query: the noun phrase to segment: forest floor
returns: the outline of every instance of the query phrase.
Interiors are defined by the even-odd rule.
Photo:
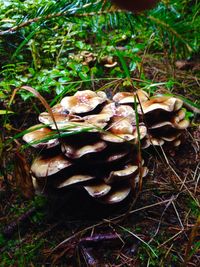
[[[3,174],[0,181],[0,266],[118,266],[200,266],[200,190],[199,186],[200,174],[200,136],[199,115],[194,114],[190,128],[185,132],[181,146],[173,150],[169,148],[146,150],[145,155],[150,174],[144,179],[142,191],[128,199],[120,205],[108,207],[93,202],[83,193],[69,196],[65,199],[52,199],[47,201],[44,197],[38,196],[26,200],[15,186],[16,172],[13,171],[17,148],[20,144],[16,142],[11,146],[6,148]],[[200,92],[200,80],[194,67],[184,70],[172,69],[156,58],[147,58],[144,62],[144,74],[153,82],[166,82],[171,76],[176,80],[178,85],[174,87],[173,92],[179,94],[193,101],[199,100]],[[20,100],[16,100],[16,107],[19,114],[8,123],[14,128],[6,129],[4,135],[12,136],[16,129],[26,128],[36,121],[36,114]],[[30,155],[31,151],[27,150],[25,155]],[[159,92],[165,90],[160,86]],[[29,115],[24,117],[24,113]],[[5,180],[9,182],[8,186]]]

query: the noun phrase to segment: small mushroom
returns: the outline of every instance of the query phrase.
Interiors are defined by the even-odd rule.
[[[108,123],[111,117],[111,115],[106,113],[101,113],[97,114],[85,116],[82,118],[84,119],[86,123],[91,124],[91,125],[99,128],[102,129],[106,126],[107,126]]]
[[[87,181],[94,180],[95,178],[96,177],[87,174],[83,175],[85,174],[76,174],[78,175],[74,175],[68,178],[62,182],[56,187],[59,188],[63,188],[69,186],[77,184],[75,185],[77,185],[81,183],[83,183]]]
[[[88,194],[95,198],[99,198],[104,196],[108,194],[108,193],[111,189],[111,186],[108,185],[102,182],[97,182],[97,183],[90,185],[84,186],[85,190],[89,193]]]
[[[106,184],[110,184],[121,181],[125,179],[132,178],[130,177],[134,175],[134,174],[138,168],[138,166],[133,166],[135,165],[127,164],[129,165],[125,165],[123,169],[121,170],[112,171],[108,177],[104,178],[104,180]]]
[[[99,152],[103,150],[107,147],[106,143],[103,141],[97,141],[85,145],[81,144],[76,144],[76,142],[73,146],[73,144],[62,143],[61,146],[62,151],[68,158],[75,159],[80,158],[87,154],[95,153]]]
[[[61,154],[53,156],[49,155],[48,156],[44,155],[38,156],[34,161],[31,167],[31,171],[36,178],[44,178],[55,174],[63,170],[72,166],[72,163],[65,157]]]
[[[131,190],[130,185],[119,185],[119,186],[112,190],[105,196],[99,199],[100,201],[101,202],[105,204],[114,204],[118,203],[122,201],[130,194]]]
[[[173,125],[176,129],[183,130],[189,127],[190,122],[188,121],[190,120],[185,119],[185,111],[182,109],[178,111],[177,114],[173,117],[172,122]]]
[[[183,103],[183,101],[179,99],[174,97],[164,96],[155,96],[149,100],[142,103],[140,104],[142,105],[138,105],[138,113],[141,114],[145,114],[151,112],[152,112],[155,110],[163,110],[169,112],[177,111],[182,107]]]
[[[59,144],[59,140],[57,138],[53,138],[53,135],[57,134],[50,129],[46,127],[42,124],[38,124],[34,126],[33,126],[26,130],[29,132],[27,133],[23,136],[23,140],[32,146],[39,149],[44,148],[48,149],[56,146]]]
[[[104,66],[108,68],[112,68],[116,66],[118,63],[115,61],[116,62],[104,64]]]
[[[133,109],[130,106],[126,105],[121,106],[117,106],[113,103],[106,105],[102,111],[103,112],[108,112],[108,114],[113,114],[110,123],[106,129],[106,131],[102,133],[101,138],[101,139],[109,142],[122,143],[126,141],[130,141],[134,139],[136,137],[135,134],[135,128],[136,130],[135,123],[136,125],[135,113]]]
[[[76,92],[73,96],[69,96],[65,97],[61,100],[61,104],[65,109],[69,111],[69,113],[76,114],[86,113],[91,111],[95,109],[97,106],[101,104],[107,100],[107,97],[105,93],[101,91],[97,92],[94,92],[90,90],[83,90],[85,91],[80,91]]]
[[[51,124],[55,124],[54,123],[53,119],[49,113],[45,112],[44,112],[40,114],[38,119],[39,119],[40,122],[47,125]],[[54,118],[56,123],[62,123],[67,121],[68,123],[69,119],[69,118],[68,114],[60,113],[53,113]]]
[[[140,102],[140,103],[148,100],[148,93],[143,90],[140,89],[135,92],[120,92],[114,95],[113,98],[114,101],[120,104],[132,104]]]
[[[86,51],[82,51],[80,54],[80,56],[83,60],[82,64],[85,65],[92,65],[90,64],[96,61],[96,57],[92,52]]]

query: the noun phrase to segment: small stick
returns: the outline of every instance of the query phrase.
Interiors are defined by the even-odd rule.
[[[18,226],[20,223],[24,223],[36,210],[36,209],[37,208],[33,207],[20,216],[14,221],[13,221],[3,229],[3,235],[7,237],[9,237],[17,230]]]

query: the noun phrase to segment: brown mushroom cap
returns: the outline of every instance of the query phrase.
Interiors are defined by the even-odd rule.
[[[84,145],[80,144],[81,145],[73,144],[69,144],[65,143],[61,144],[61,148],[63,153],[68,157],[72,159],[75,159],[80,158],[85,155],[88,154],[95,153],[99,152],[103,150],[107,147],[107,144],[103,141],[98,141],[88,144]]]
[[[49,124],[53,124],[54,122],[50,114],[46,112],[44,112],[40,114],[38,120],[39,118],[39,120],[41,123],[49,125]],[[53,113],[54,118],[56,122],[56,123],[60,123],[64,122],[69,121],[69,117],[68,114],[58,113]]]
[[[138,139],[138,136],[137,127],[132,125],[131,124],[128,119],[123,119],[123,120],[118,122],[116,125],[114,123],[113,126],[106,132],[101,134],[101,139],[108,142],[119,143],[127,142],[130,141],[134,141],[134,143],[137,143]],[[146,136],[147,132],[147,128],[145,126],[141,125],[139,125],[140,139],[142,139]]]
[[[37,157],[34,161],[31,167],[31,171],[36,178],[44,178],[55,174],[71,166],[72,164],[68,159],[61,154],[54,156],[50,156],[42,155]]]
[[[121,185],[116,188],[112,190],[105,196],[99,199],[100,201],[101,202],[107,204],[113,204],[118,203],[122,201],[130,194],[131,190],[130,185]]]
[[[168,111],[166,112],[171,112],[179,110],[182,106],[183,105],[183,101],[179,99],[174,97],[164,96],[156,96],[145,102],[141,103],[141,105],[138,105],[138,113],[141,114],[145,114],[153,111],[158,109]]]
[[[183,130],[189,127],[190,122],[188,121],[190,120],[185,119],[185,112],[186,114],[185,110],[181,109],[181,111],[180,109],[174,117],[173,116],[172,122],[173,126],[177,129]]]
[[[116,102],[120,104],[130,104],[147,101],[149,96],[148,97],[148,93],[140,89],[135,92],[131,93],[132,92],[120,92],[114,95],[113,98],[114,102]]]
[[[84,186],[85,189],[88,193],[90,195],[93,197],[97,198],[102,197],[108,194],[108,193],[111,189],[111,186],[108,185],[102,182],[98,182],[92,185],[90,185]]]
[[[127,166],[126,164],[122,170],[120,170],[112,171],[108,177],[104,178],[104,181],[107,183],[105,184],[110,184],[121,181],[125,179],[127,179],[131,177],[135,173],[138,168],[138,166],[136,165],[127,164]]]
[[[55,105],[54,105],[51,109],[53,113],[67,114],[66,111],[66,109],[59,103]]]
[[[85,116],[82,118],[84,119],[86,123],[91,124],[91,125],[99,128],[102,129],[106,126],[107,126],[108,123],[111,117],[111,115],[109,114],[104,113],[100,113],[98,114],[97,114]]]
[[[61,104],[65,109],[69,111],[69,113],[75,114],[86,113],[91,111],[96,108],[99,104],[101,104],[107,100],[107,97],[105,93],[101,91],[97,92],[94,92],[90,90],[83,90],[85,91],[80,91],[76,92],[73,96],[69,96],[65,97],[61,100]]]
[[[87,174],[83,175],[85,174],[77,174],[75,175],[74,175],[68,178],[58,185],[57,188],[63,188],[68,186],[77,184],[87,182],[85,181],[89,181],[97,178],[94,178],[96,177]]]
[[[54,132],[50,129],[46,127],[42,124],[38,124],[34,126],[33,126],[26,130],[29,132],[27,133],[23,136],[23,140],[28,143],[33,147],[38,148],[44,148],[48,149],[56,146],[59,144],[59,140],[57,139],[53,139],[52,137],[55,132]],[[48,139],[49,136],[49,140],[45,141],[42,141],[44,139]],[[41,143],[40,141],[41,140]]]
[[[136,136],[135,132],[136,128],[135,123],[136,125],[135,113],[133,109],[130,106],[126,105],[117,106],[113,103],[112,103],[105,106],[102,111],[112,115],[111,121],[105,132],[101,134],[101,139],[110,142],[121,143],[126,141],[130,141],[136,138]]]

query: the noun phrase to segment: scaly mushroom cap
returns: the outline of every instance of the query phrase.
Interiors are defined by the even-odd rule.
[[[61,104],[69,113],[76,114],[86,113],[91,111],[93,110],[99,105],[103,103],[107,100],[107,97],[105,93],[100,91],[101,92],[94,92],[90,90],[86,90],[84,91],[80,91],[76,92],[73,96],[69,96],[65,97],[61,100]]]
[[[120,92],[114,95],[113,98],[114,102],[116,102],[120,104],[132,104],[136,102],[136,103],[140,102],[140,103],[148,100],[148,93],[143,90],[140,89],[133,93],[129,92]]]
[[[54,132],[50,129],[46,127],[42,124],[38,124],[34,126],[33,126],[26,130],[29,132],[27,133],[23,136],[23,140],[29,144],[33,147],[40,149],[44,148],[48,149],[56,146],[59,144],[59,140],[58,139],[54,139],[52,138],[55,133],[56,135],[56,132]],[[48,139],[49,137],[49,141]]]
[[[183,103],[183,101],[179,99],[174,97],[164,96],[155,96],[149,100],[142,103],[140,104],[142,105],[138,105],[138,113],[141,114],[145,114],[151,112],[152,112],[155,110],[163,110],[169,112],[177,111],[178,110],[182,107]]]

